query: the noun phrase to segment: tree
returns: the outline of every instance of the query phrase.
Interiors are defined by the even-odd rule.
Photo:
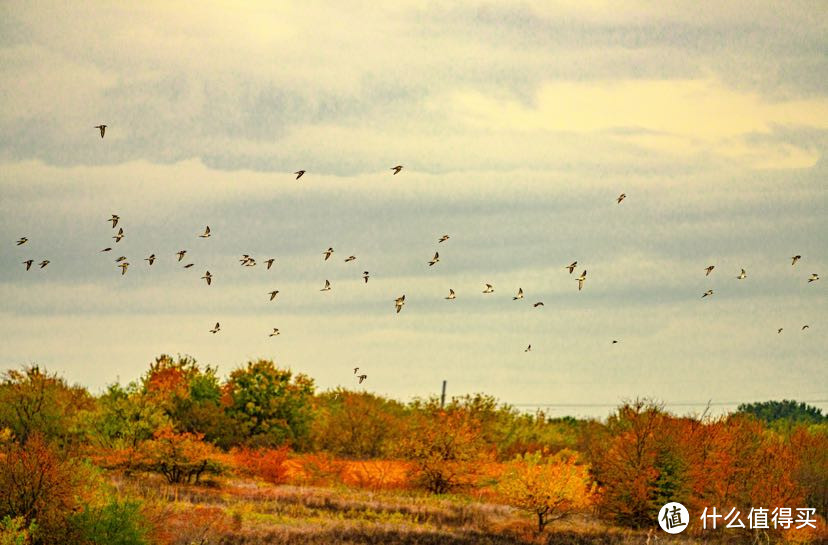
[[[18,442],[25,443],[30,435],[39,434],[50,440],[57,440],[63,445],[73,442],[77,437],[77,421],[80,413],[94,409],[94,402],[86,390],[78,386],[69,386],[64,379],[41,370],[38,366],[29,366],[19,370],[10,370],[5,372],[0,383],[0,429],[9,428]]]
[[[186,433],[176,433],[170,426],[157,431],[152,439],[141,444],[139,451],[139,459],[138,466],[145,470],[162,474],[170,484],[181,483],[193,483],[198,484],[203,474],[219,474],[223,469],[214,446],[202,441],[201,435]]]
[[[737,413],[749,414],[764,422],[766,424],[772,424],[777,421],[782,420],[788,421],[793,423],[816,424],[827,421],[828,417],[824,416],[821,410],[816,407],[808,405],[803,402],[797,402],[793,400],[784,400],[782,401],[772,401],[758,402],[747,404],[740,404],[737,408]]]
[[[534,514],[537,518],[539,534],[543,531],[547,524],[566,517],[591,505],[591,499],[594,489],[586,466],[578,465],[574,453],[562,452],[556,457],[545,456],[541,451],[518,456],[508,464],[498,488],[502,498],[511,505]]]
[[[224,387],[222,402],[228,415],[245,443],[249,446],[278,446],[287,444],[300,449],[307,444],[312,416],[313,380],[303,374],[294,375],[290,370],[277,368],[270,360],[259,360],[232,371]]]

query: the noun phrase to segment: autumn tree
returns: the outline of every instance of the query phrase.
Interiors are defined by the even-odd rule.
[[[415,464],[415,480],[428,491],[437,494],[443,494],[455,488],[473,484],[480,470],[480,464],[493,458],[492,448],[485,440],[479,414],[459,404],[452,404],[445,408],[440,407],[439,401],[434,398],[425,402],[415,402],[404,439],[400,442],[400,453]]]
[[[285,444],[301,449],[307,444],[312,416],[312,402],[314,390],[313,380],[303,374],[294,375],[290,370],[278,368],[271,360],[257,360],[233,371],[224,386],[222,403],[242,441],[250,446],[279,446]]]
[[[9,428],[18,442],[25,443],[31,434],[40,434],[48,440],[56,440],[65,445],[76,440],[78,436],[77,420],[80,414],[94,408],[94,402],[85,389],[77,386],[69,386],[64,379],[42,370],[37,366],[31,366],[16,370],[10,370],[3,373],[0,385],[0,429]]]
[[[533,514],[537,517],[539,534],[550,523],[585,509],[591,505],[591,500],[594,490],[587,467],[577,463],[577,458],[573,452],[563,451],[555,456],[549,456],[537,451],[518,456],[508,464],[497,489],[505,502]]]
[[[162,474],[171,483],[193,483],[198,484],[202,476],[208,474],[219,474],[223,468],[218,457],[218,453],[212,445],[203,441],[199,434],[183,433],[177,433],[170,426],[156,431],[152,439],[141,444],[139,452],[138,464],[141,469]]]
[[[340,456],[355,458],[377,458],[389,455],[402,434],[403,420],[406,414],[405,406],[395,401],[386,399],[367,392],[353,392],[341,389],[318,396],[316,404],[316,417],[313,423],[312,431],[314,445],[318,448]]]

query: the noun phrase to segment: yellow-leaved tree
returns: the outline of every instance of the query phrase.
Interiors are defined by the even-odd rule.
[[[587,508],[591,505],[595,489],[586,465],[578,464],[574,452],[562,451],[552,457],[539,451],[518,456],[508,463],[498,487],[498,491],[502,499],[507,503],[537,516],[539,534],[550,523]]]

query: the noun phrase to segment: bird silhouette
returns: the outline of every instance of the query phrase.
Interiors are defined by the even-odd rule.
[[[494,292],[493,286],[489,284],[485,284],[486,288],[484,289],[482,293],[486,294],[490,294]]]
[[[101,137],[102,138],[104,138],[105,130],[107,127],[107,125],[103,124],[93,127],[99,129]]]
[[[532,346],[530,343],[525,350],[525,352],[530,352],[532,350]]]
[[[522,299],[524,298],[524,294],[522,288],[519,288],[519,289],[516,296],[513,297],[513,300],[517,300]]]
[[[212,276],[209,270],[207,270],[204,276],[201,277],[201,279],[205,279],[208,286],[211,285],[212,277]]]
[[[214,334],[220,331],[220,323],[218,322],[217,321],[214,328],[209,331]]]
[[[745,269],[744,270],[742,267],[741,272],[736,278],[740,280],[741,280],[747,277]]]
[[[276,296],[279,292],[278,290],[274,290],[274,291],[269,292],[270,297],[270,301],[273,301]]]
[[[106,220],[112,223],[112,228],[116,227],[119,221],[120,217],[116,214],[112,214],[110,219]]]
[[[544,303],[542,302],[537,302],[533,304],[533,308],[538,308],[536,307],[544,306]]]
[[[435,252],[434,256],[428,263],[429,266],[432,266],[439,262],[439,253],[437,252]]]
[[[119,230],[117,234],[112,237],[115,241],[117,243],[121,241],[125,236],[124,232],[122,228],[119,228]]]
[[[365,374],[363,374],[358,376],[359,384],[360,384],[365,380],[367,379],[367,375]]]
[[[330,291],[331,289],[331,285],[328,279],[325,280],[325,286],[319,291]]]
[[[585,269],[581,274],[576,280],[578,281],[578,290],[581,291],[585,282],[586,278],[587,272]]]
[[[363,273],[363,277],[365,284],[367,284],[369,279],[369,271],[364,271]]]
[[[271,337],[280,335],[280,332],[278,328],[273,328],[273,331],[268,335]]]
[[[127,270],[128,266],[129,268],[129,263],[125,261],[123,262],[121,262],[119,266],[120,267],[122,272],[121,273],[122,276],[126,274]]]
[[[393,175],[395,175],[399,173],[403,168],[403,166],[402,165],[398,165],[390,169],[394,171]]]
[[[26,270],[29,271],[34,261],[33,259],[30,259],[23,262],[22,263],[26,265]]]
[[[820,279],[818,273],[812,273],[808,280],[808,284],[809,283],[816,281]]]
[[[207,225],[203,234],[199,235],[200,238],[209,238],[211,235],[210,227],[208,226]]]
[[[267,270],[270,270],[275,260],[275,258],[271,258],[263,262],[267,264]]]
[[[296,177],[295,179],[297,180],[302,177],[305,173],[306,171],[304,170],[300,170],[293,173],[297,176]]]
[[[796,255],[791,258],[792,260],[791,266],[792,264],[792,266],[796,264],[798,260],[800,260],[802,256],[800,255]]]
[[[710,276],[709,275],[713,270],[715,267],[715,265],[710,265],[704,269],[706,272],[706,276]]]
[[[450,236],[446,234],[442,235],[438,241],[438,243],[441,243],[446,241],[450,239]]]
[[[449,300],[453,300],[457,298],[453,289],[449,289],[449,295],[444,299]]]
[[[39,264],[40,268],[42,269],[46,267],[50,262],[49,260],[42,260]]]
[[[617,198],[617,203],[619,204],[626,198],[626,194],[625,193],[621,193]]]
[[[183,259],[183,258],[187,252],[187,250],[181,250],[175,254],[178,256],[178,260],[180,263]]]
[[[149,256],[150,257],[143,259],[148,262],[150,266],[152,266],[156,258],[155,254],[154,253]]]
[[[712,296],[714,292],[713,291],[712,289],[708,289],[702,296],[702,298],[709,297],[707,296]]]
[[[396,313],[399,313],[405,303],[405,295],[403,294],[402,296],[395,299],[395,305]]]
[[[572,274],[577,265],[578,262],[576,260],[569,265],[563,268],[570,270],[569,271],[569,273]]]
[[[356,256],[352,255],[350,255],[343,261],[346,262],[351,262],[355,260],[356,260]]]
[[[28,240],[29,239],[25,237],[21,237],[20,239],[16,241],[16,245],[19,246],[26,243]]]
[[[321,255],[325,255],[324,260],[327,261],[330,257],[334,251],[332,247],[330,247]]]

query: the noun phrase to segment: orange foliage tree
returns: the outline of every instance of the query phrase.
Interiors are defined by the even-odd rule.
[[[260,478],[273,484],[281,484],[287,481],[288,469],[286,464],[290,450],[286,447],[276,448],[256,448],[240,447],[232,451],[233,462],[239,472],[245,474]]]
[[[507,465],[498,487],[499,494],[506,503],[534,514],[537,518],[539,534],[550,523],[585,509],[591,505],[594,488],[587,467],[578,464],[574,453],[561,451],[557,456],[551,457],[537,451],[518,456]]]
[[[223,469],[217,450],[211,444],[203,442],[201,434],[177,433],[170,427],[165,427],[157,431],[152,439],[141,444],[139,449],[138,466],[145,470],[160,473],[166,478],[169,483],[199,483],[202,474],[219,474]]]

